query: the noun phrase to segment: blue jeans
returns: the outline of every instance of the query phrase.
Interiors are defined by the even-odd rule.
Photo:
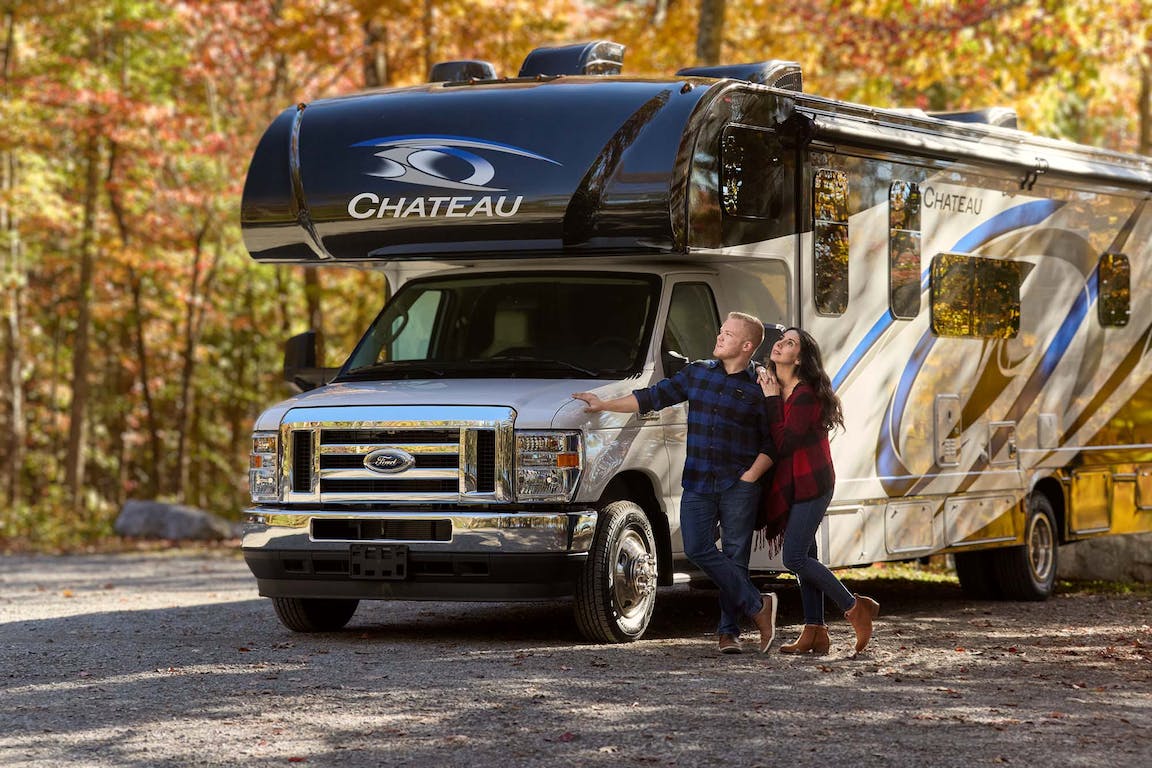
[[[794,503],[790,509],[783,541],[783,565],[795,574],[799,582],[805,624],[824,625],[824,595],[829,596],[843,612],[854,606],[855,598],[831,571],[819,561],[815,534],[824,517],[832,496],[831,491],[823,497]]]
[[[762,597],[748,576],[748,566],[757,507],[760,496],[760,484],[738,480],[729,489],[715,493],[698,493],[686,490],[682,494],[680,520],[685,554],[693,564],[705,573],[719,589],[721,614],[718,634],[739,635],[739,619],[742,614],[752,616],[760,611],[763,604]],[[715,528],[718,521],[721,527],[722,552],[715,546]]]

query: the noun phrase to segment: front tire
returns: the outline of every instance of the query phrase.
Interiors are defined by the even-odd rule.
[[[1046,600],[1054,593],[1058,558],[1058,537],[1054,511],[1048,498],[1038,493],[1031,496],[1025,527],[1024,545],[995,551],[994,565],[998,582],[1004,597],[1009,600],[1032,601]]]
[[[656,598],[657,572],[657,554],[655,538],[651,524],[640,507],[629,501],[617,501],[609,504],[601,511],[591,550],[576,586],[575,615],[578,626],[584,637],[593,642],[616,643],[635,641],[645,633],[652,615]]]
[[[314,599],[277,597],[272,599],[277,616],[283,625],[294,632],[309,633],[338,631],[346,625],[356,611],[359,601],[355,599]]]

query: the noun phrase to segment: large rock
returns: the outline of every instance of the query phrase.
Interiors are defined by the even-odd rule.
[[[1152,583],[1152,534],[1131,535],[1109,536],[1077,542],[1060,548],[1057,576],[1063,579],[1118,581]]]
[[[127,537],[174,540],[220,540],[236,537],[235,525],[211,513],[192,507],[155,501],[129,500],[124,505],[114,525],[116,534]]]

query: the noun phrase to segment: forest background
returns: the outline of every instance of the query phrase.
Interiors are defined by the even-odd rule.
[[[1023,128],[1036,133],[1131,152],[1149,153],[1152,0],[248,0],[0,0],[0,549],[69,549],[107,538],[123,501],[133,497],[189,503],[235,519],[246,502],[249,429],[259,410],[289,394],[280,376],[283,340],[310,327],[320,330],[326,365],[338,365],[389,291],[382,276],[367,271],[260,266],[248,258],[239,234],[239,201],[250,153],[275,114],[296,103],[361,89],[421,83],[435,61],[477,58],[494,62],[500,75],[515,75],[524,56],[537,46],[606,38],[626,44],[625,74],[667,75],[692,64],[788,59],[801,63],[806,92],[869,104],[942,110],[1015,106]]]

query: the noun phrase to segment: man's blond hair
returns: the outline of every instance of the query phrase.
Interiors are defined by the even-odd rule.
[[[731,320],[738,320],[744,324],[746,331],[745,339],[754,343],[754,347],[752,351],[755,352],[763,342],[765,333],[763,324],[759,318],[747,313],[734,311],[728,313],[727,318]]]

